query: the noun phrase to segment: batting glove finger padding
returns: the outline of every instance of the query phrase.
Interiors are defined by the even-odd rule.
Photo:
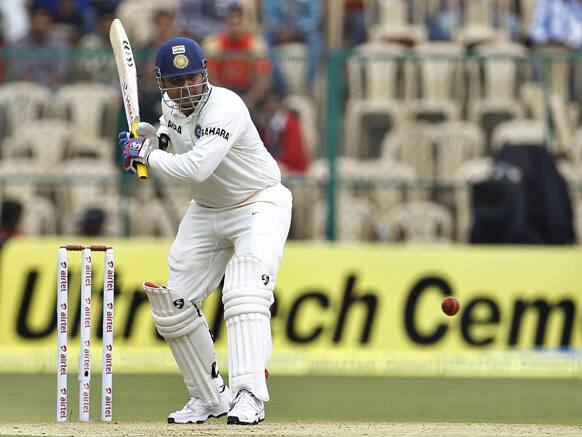
[[[136,129],[137,134],[148,139],[150,146],[155,147],[153,148],[158,148],[158,141],[157,130],[154,126],[149,123],[145,122],[141,122],[137,124]]]

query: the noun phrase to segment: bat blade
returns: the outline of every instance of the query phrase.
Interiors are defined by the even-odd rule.
[[[110,28],[110,40],[114,54],[118,72],[126,118],[129,130],[136,136],[135,127],[139,121],[139,108],[136,65],[129,39],[120,20],[116,18],[113,21]],[[145,165],[138,163],[137,170],[139,179],[144,180],[148,178],[147,169]]]

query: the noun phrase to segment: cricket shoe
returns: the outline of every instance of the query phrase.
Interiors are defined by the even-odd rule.
[[[192,423],[199,424],[204,422],[211,418],[218,418],[227,414],[229,410],[232,395],[229,389],[225,384],[219,390],[220,402],[215,408],[209,408],[205,406],[203,401],[199,398],[191,397],[185,406],[181,410],[171,413],[168,417],[168,423],[177,423],[181,424]]]
[[[246,390],[240,390],[232,402],[232,407],[228,413],[227,420],[227,424],[250,425],[255,425],[264,420],[265,418],[264,402],[255,397],[252,393]]]

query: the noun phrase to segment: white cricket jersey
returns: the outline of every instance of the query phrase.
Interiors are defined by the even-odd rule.
[[[148,165],[178,179],[191,181],[192,195],[195,201],[202,206],[217,208],[232,206],[243,202],[259,191],[278,184],[281,180],[281,174],[276,162],[267,150],[261,140],[247,108],[242,99],[232,91],[221,87],[211,86],[208,99],[199,113],[194,113],[187,117],[179,111],[173,111],[162,102],[163,109],[158,134],[165,133],[170,137],[173,153],[156,149],[148,157]]]

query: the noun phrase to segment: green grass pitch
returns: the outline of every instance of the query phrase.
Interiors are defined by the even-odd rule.
[[[402,422],[483,422],[582,425],[582,380],[419,378],[339,377],[306,376],[302,377],[289,377],[273,376],[269,380],[272,401],[267,406],[268,421],[321,420]],[[114,375],[114,420],[119,421],[163,421],[169,412],[182,407],[187,396],[179,375],[125,375]],[[55,414],[55,375],[0,374],[0,422],[22,422],[53,421]],[[91,420],[100,420],[100,377],[96,374],[92,380],[92,397]],[[69,376],[70,406],[72,420],[77,421],[78,388],[75,375]]]

